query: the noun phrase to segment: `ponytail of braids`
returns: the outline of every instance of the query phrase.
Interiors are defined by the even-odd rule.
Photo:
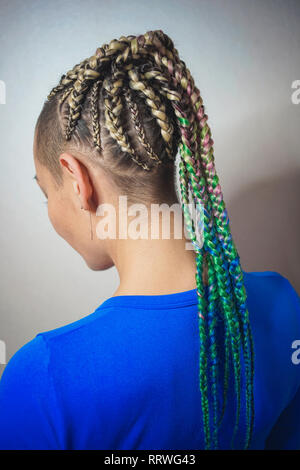
[[[110,138],[110,145],[115,145],[114,169],[120,163],[120,174],[129,164],[138,181],[138,175],[155,173],[165,165],[173,165],[179,147],[179,190],[186,228],[196,253],[197,315],[199,334],[199,387],[201,398],[202,420],[206,449],[219,449],[219,429],[227,408],[230,375],[232,371],[235,397],[235,422],[231,441],[232,448],[240,425],[241,411],[245,409],[246,430],[244,448],[249,448],[253,432],[254,416],[254,348],[246,300],[247,298],[239,255],[232,237],[226,208],[214,161],[213,142],[202,99],[186,64],[181,60],[172,40],[161,30],[147,32],[143,35],[122,37],[98,48],[93,56],[81,62],[63,76],[57,86],[49,93],[45,108],[52,102],[59,103],[58,109],[64,108],[66,112],[63,134],[65,142],[72,141],[72,136],[76,133],[76,139],[83,140],[82,124],[84,120],[91,135],[91,146],[96,149],[100,160],[107,146],[105,142]],[[199,244],[199,229],[189,210],[190,197],[195,205],[198,217],[201,211],[203,219],[203,243]],[[135,144],[127,131],[129,124],[135,133]],[[152,119],[151,125],[142,117],[146,115]],[[204,285],[203,276],[207,271],[207,286]],[[89,114],[85,110],[85,106],[89,101]],[[221,324],[223,335],[218,335]]]

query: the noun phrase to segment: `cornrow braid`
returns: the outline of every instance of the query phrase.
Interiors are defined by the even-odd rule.
[[[90,68],[86,67],[84,70],[80,70],[77,79],[74,84],[74,87],[68,99],[68,103],[70,107],[70,110],[68,122],[66,130],[66,139],[69,140],[78,120],[79,120],[82,108],[86,94],[95,78],[99,78],[100,73]]]
[[[127,72],[130,78],[129,84],[132,89],[141,91],[146,97],[146,102],[150,108],[151,112],[156,118],[159,125],[161,129],[161,134],[167,145],[166,150],[168,155],[170,159],[173,159],[172,148],[171,142],[172,142],[173,127],[171,123],[166,114],[166,109],[164,105],[159,98],[151,88],[149,84],[145,84],[142,80],[138,75],[137,71],[132,69]]]
[[[157,164],[161,164],[161,160],[160,159],[155,153],[146,138],[145,131],[140,121],[139,116],[138,108],[136,104],[133,100],[131,94],[129,90],[125,93],[125,98],[131,111],[133,120],[137,133],[140,142],[146,150],[147,153],[151,159],[156,160]]]
[[[64,90],[60,98],[59,99],[59,104],[62,105],[67,97],[69,96],[72,91],[72,87],[70,85],[68,88]]]
[[[127,135],[123,131],[121,123],[120,116],[123,106],[120,94],[123,84],[124,72],[118,71],[114,73],[110,82],[106,78],[103,83],[103,86],[106,91],[106,98],[104,99],[106,124],[112,137],[117,141],[122,149],[130,154],[132,159],[139,165],[146,170],[150,171],[150,167],[147,164],[142,162],[134,149],[130,144]]]
[[[79,64],[76,64],[73,68],[73,69],[69,71],[61,77],[59,84],[51,90],[51,91],[48,95],[48,100],[52,99],[54,96],[62,91],[71,84],[75,81],[76,81],[78,76],[78,72],[85,66],[86,62],[86,59]]]
[[[93,84],[91,92],[91,115],[93,131],[93,141],[96,148],[101,152],[102,150],[101,146],[100,131],[99,117],[98,102],[98,97],[101,84],[102,86],[102,82],[103,81],[99,80]]]
[[[232,448],[239,428],[243,400],[246,426],[244,449],[249,448],[252,439],[254,420],[254,346],[246,301],[247,297],[239,255],[231,234],[229,220],[214,160],[213,142],[202,99],[189,70],[176,49],[172,40],[161,30],[147,32],[143,35],[122,36],[98,47],[94,55],[81,62],[60,78],[59,84],[49,93],[48,100],[58,99],[66,114],[64,134],[66,140],[75,139],[74,131],[81,119],[89,124],[92,144],[102,153],[105,149],[105,133],[114,143],[117,155],[120,149],[127,156],[122,159],[122,171],[130,158],[136,164],[135,168],[149,172],[162,168],[164,163],[175,162],[175,150],[179,150],[179,191],[186,228],[196,254],[197,316],[199,332],[199,384],[203,427],[206,449],[217,449],[219,445],[219,431],[227,408],[230,373],[232,374],[235,397],[235,419],[231,442]],[[201,224],[194,219],[189,208],[190,197],[196,207],[196,217],[203,219],[203,240],[200,244]],[[146,128],[143,119],[146,111],[154,118],[151,125]],[[128,119],[136,136],[136,145],[129,135]],[[89,103],[90,109],[86,119],[82,116],[85,103]],[[205,269],[207,273],[207,291],[204,287],[204,273]],[[76,132],[76,138],[83,139],[82,134]],[[218,394],[221,386],[222,394]]]

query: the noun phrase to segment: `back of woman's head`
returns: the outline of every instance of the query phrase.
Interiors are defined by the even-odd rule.
[[[180,137],[180,131],[168,91],[168,80],[156,64],[165,55],[175,64],[178,58],[172,42],[159,32],[150,32],[143,36],[136,36],[123,37],[97,49],[95,55],[83,61],[62,77],[58,86],[53,89],[44,105],[36,126],[37,155],[40,162],[49,169],[58,184],[62,184],[62,169],[57,156],[64,150],[72,151],[96,166],[101,166],[130,200],[161,201],[174,199],[174,164]],[[180,91],[173,95],[180,101]]]
[[[235,390],[236,414],[233,442],[239,425],[241,410],[245,411],[246,432],[245,448],[249,447],[253,430],[254,414],[253,380],[254,372],[254,359],[253,344],[246,301],[246,292],[239,257],[230,230],[229,221],[214,162],[213,143],[201,96],[189,71],[170,38],[160,30],[137,36],[122,37],[98,48],[93,56],[83,61],[61,77],[59,84],[51,91],[39,117],[36,128],[37,159],[50,171],[58,186],[62,184],[62,170],[58,157],[64,151],[69,151],[96,167],[100,166],[130,200],[143,200],[149,202],[174,201],[175,159],[179,149],[179,192],[188,233],[196,252],[196,272],[200,345],[199,383],[201,394],[202,417],[206,448],[218,448],[218,431],[226,408],[230,374],[232,369]],[[198,242],[198,227],[188,208],[191,198],[197,207],[202,206],[204,227],[202,247]],[[203,283],[203,269],[207,269],[208,288],[206,292]],[[220,338],[216,332],[221,322],[224,334]],[[223,388],[222,400],[219,393],[220,384]]]

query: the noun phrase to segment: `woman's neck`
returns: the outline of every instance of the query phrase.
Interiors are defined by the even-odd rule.
[[[119,274],[120,282],[118,289],[115,291],[114,296],[121,295],[160,295],[186,291],[196,288],[196,254],[194,249],[186,249],[192,246],[189,240],[184,237],[180,239],[159,239],[117,240],[113,252],[113,260]],[[203,277],[204,284],[207,284],[207,274],[205,270]]]

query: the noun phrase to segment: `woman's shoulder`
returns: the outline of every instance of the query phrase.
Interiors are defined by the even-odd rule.
[[[26,375],[30,375],[28,371],[35,373],[41,373],[47,370],[50,360],[52,346],[56,344],[62,347],[68,343],[74,344],[78,338],[77,344],[83,341],[83,337],[87,339],[92,331],[98,329],[95,325],[100,317],[108,313],[108,309],[101,308],[102,304],[92,312],[80,319],[58,327],[49,330],[41,331],[28,341],[15,352],[9,360],[4,370],[2,377],[10,375],[11,370],[15,376]]]
[[[280,273],[276,271],[267,270],[265,271],[243,271],[243,275],[246,287],[248,287],[250,291],[252,287],[259,289],[258,292],[264,292],[264,288],[269,293],[280,294],[287,299],[290,297],[299,302],[300,298],[298,293],[292,282],[285,276]]]
[[[19,399],[19,393],[26,394],[30,390],[34,390],[38,393],[42,394],[49,389],[48,380],[48,372],[49,356],[47,347],[45,342],[40,334],[38,334],[15,352],[8,362],[1,377],[0,386],[0,402],[4,403],[4,400],[15,400]]]
[[[294,357],[298,354],[295,350],[299,349],[300,339],[300,298],[292,282],[285,276],[278,272],[272,271],[263,271],[261,272],[246,272],[244,276],[247,293],[247,303],[254,341],[256,360],[256,367],[266,379],[269,377],[269,382],[274,389],[275,383],[278,396],[287,396],[289,401],[300,384],[299,365],[295,364]]]
[[[262,271],[244,271],[243,269],[243,273],[245,277],[249,278],[253,278],[253,279],[258,277],[268,279],[266,278],[271,278],[279,280],[284,280],[289,282],[287,278],[288,277],[286,277],[277,271],[268,270]]]
[[[270,321],[274,325],[278,324],[283,321],[292,328],[294,325],[300,336],[300,297],[294,285],[287,277],[276,271],[255,271],[249,272],[243,271],[244,279],[249,307],[255,314],[256,311],[259,316],[263,313],[263,317],[269,316]]]

